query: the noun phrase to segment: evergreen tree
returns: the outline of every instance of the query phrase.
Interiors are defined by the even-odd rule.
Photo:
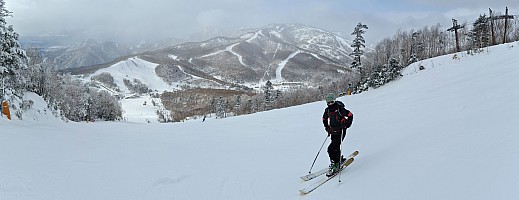
[[[396,58],[392,57],[389,62],[388,67],[388,82],[395,79],[400,76],[401,76],[401,70],[403,67],[401,66]]]
[[[240,109],[242,103],[241,100],[241,95],[237,95],[236,98],[235,107],[234,105],[235,109]]]
[[[411,55],[409,60],[409,64],[416,62],[419,60],[418,55],[418,53],[422,46],[422,42],[421,44],[418,40],[418,38],[420,34],[419,32],[414,32],[412,35],[412,40]]]
[[[216,98],[216,105],[215,103],[216,109],[215,107],[216,113],[216,117],[219,118],[225,118],[226,111],[225,113],[226,107],[225,102],[223,98],[223,97],[220,96],[220,98],[219,96],[217,100]]]
[[[488,19],[485,14],[484,15],[480,15],[477,20],[473,23],[473,28],[469,33],[469,40],[470,49],[475,50],[480,49],[486,47],[490,45],[490,28],[488,25]]]
[[[23,76],[23,72],[27,67],[27,62],[28,60],[25,51],[21,49],[20,45],[18,42],[19,35],[13,29],[12,25],[7,25],[5,17],[11,16],[11,12],[6,9],[4,0],[0,0],[0,78],[2,82],[2,91],[1,98],[6,98],[7,95],[13,95],[21,97],[25,89],[25,79]]]
[[[274,95],[272,93],[274,88],[271,82],[269,81],[267,81],[264,87],[264,97],[265,97],[263,105],[264,105],[264,109],[262,110],[270,110],[270,108],[274,99]]]
[[[355,38],[351,46],[352,47],[354,48],[352,53],[349,55],[354,56],[354,60],[352,63],[352,68],[356,68],[360,66],[361,66],[361,57],[364,53],[364,51],[360,49],[362,48],[360,47],[365,47],[365,41],[363,36],[362,35],[366,32],[362,29],[368,29],[368,25],[364,25],[359,22],[351,35],[355,35]]]

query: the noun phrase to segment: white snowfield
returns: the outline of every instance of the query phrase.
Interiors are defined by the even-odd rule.
[[[196,120],[183,123],[149,124],[122,122],[66,123],[44,117],[34,117],[23,121],[0,119],[0,199],[19,200],[67,200],[120,199],[243,200],[292,199],[319,200],[330,199],[399,200],[407,199],[458,200],[518,199],[519,195],[519,134],[517,126],[519,119],[519,43],[515,42],[486,49],[485,53],[469,56],[464,52],[456,54],[460,59],[454,59],[452,54],[415,63],[406,69],[402,78],[375,90],[340,99],[355,116],[353,125],[349,130],[343,147],[346,155],[357,149],[361,152],[341,176],[341,184],[336,177],[303,198],[297,191],[310,183],[299,181],[300,176],[307,174],[314,158],[326,136],[321,120],[326,103],[319,102],[244,116],[221,119]],[[325,145],[312,171],[328,166],[328,160]],[[416,69],[422,64],[426,69],[421,71]],[[41,101],[35,101],[38,107]]]
[[[107,68],[100,69],[90,76],[91,77],[103,73],[110,73],[114,79],[114,83],[118,85],[122,92],[127,93],[131,93],[125,85],[123,80],[126,79],[133,83],[133,79],[137,79],[146,85],[161,92],[166,91],[171,91],[175,88],[165,82],[159,77],[155,74],[155,68],[159,65],[154,63],[149,62],[136,57],[133,57],[119,62]],[[86,79],[90,81],[90,78]]]

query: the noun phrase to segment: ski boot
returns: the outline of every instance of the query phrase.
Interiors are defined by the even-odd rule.
[[[326,174],[327,177],[333,176],[339,169],[339,165],[341,164],[332,161],[330,165],[329,166],[328,172]]]
[[[340,163],[343,164],[346,160],[346,158],[342,155],[341,154]]]

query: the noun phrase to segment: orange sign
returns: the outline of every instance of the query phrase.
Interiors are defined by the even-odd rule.
[[[6,115],[9,120],[11,120],[10,112],[9,109],[7,101],[3,101],[2,104],[2,114]]]

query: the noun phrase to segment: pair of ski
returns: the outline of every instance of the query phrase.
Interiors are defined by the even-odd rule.
[[[353,153],[349,155],[341,165],[341,166],[337,172],[328,177],[322,179],[312,184],[307,187],[300,190],[299,190],[302,195],[308,194],[309,193],[316,189],[337,175],[354,161],[354,157],[358,155],[359,151],[354,151]],[[318,177],[328,172],[328,167],[318,171],[304,176],[299,177],[304,181],[308,181]]]

